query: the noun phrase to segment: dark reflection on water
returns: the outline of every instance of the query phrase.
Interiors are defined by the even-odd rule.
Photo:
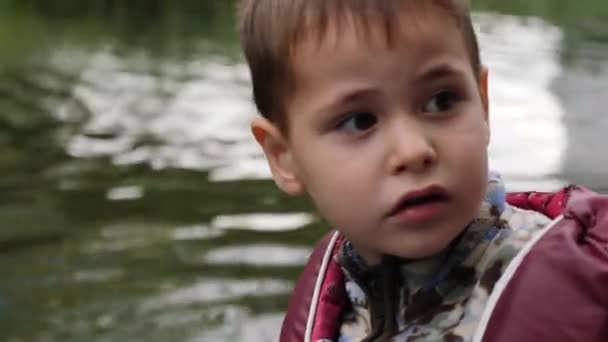
[[[567,114],[563,121],[568,133],[568,144],[563,165],[563,171],[566,178],[575,183],[586,184],[608,193],[608,154],[606,150],[606,132],[608,132],[608,116],[606,112],[608,108],[605,101],[605,94],[608,94],[608,45],[600,45],[596,43],[589,43],[581,48],[576,58],[554,82],[551,87],[560,99]]]
[[[53,2],[0,0],[0,30],[3,41],[0,51],[0,341],[219,341],[273,341],[291,287],[313,243],[326,229],[305,199],[287,198],[275,188],[246,127],[253,114],[246,69],[241,63],[233,30],[232,3],[191,1],[99,2],[71,1]],[[507,176],[513,189],[554,188],[572,180],[600,190],[608,189],[602,138],[608,127],[602,101],[607,91],[608,31],[601,20],[581,20],[587,16],[604,18],[607,7],[594,0],[581,1],[569,17],[567,3],[561,11],[538,12],[540,7],[511,2],[478,1],[476,18],[486,59],[492,73],[493,129],[492,163]],[[495,10],[527,16],[543,14],[542,20],[491,13]]]

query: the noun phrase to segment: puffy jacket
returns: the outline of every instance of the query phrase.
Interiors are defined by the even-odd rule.
[[[590,342],[608,342],[608,196],[597,194],[581,187],[571,186],[555,193],[539,193],[533,192],[508,194],[508,203],[522,209],[534,210],[554,219],[550,227],[540,236],[528,244],[511,262],[492,293],[477,331],[474,342],[538,342],[542,341],[563,342],[579,341]],[[336,231],[327,234],[316,246],[290,298],[289,307],[282,326],[280,342],[313,342],[337,337],[341,322],[341,315],[347,301],[342,270],[334,258],[345,238]]]

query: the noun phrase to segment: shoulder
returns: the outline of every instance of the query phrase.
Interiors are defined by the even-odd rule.
[[[343,288],[343,275],[334,258],[337,250],[343,241],[343,237],[336,230],[327,234],[316,244],[307,264],[302,272],[290,297],[287,311],[282,326],[280,337],[280,342],[304,341],[306,336],[311,336],[317,334],[333,333],[337,328],[323,323],[336,321],[325,316],[337,316],[341,312],[342,302],[345,298],[345,293],[335,286],[338,282]]]
[[[608,293],[605,288],[608,283],[608,196],[598,194],[577,187],[569,192],[561,214],[554,220],[534,239],[527,244],[510,264],[497,284],[484,314],[476,341],[587,341],[594,342],[604,341],[608,333]]]
[[[519,231],[526,231],[530,232],[539,231],[547,227],[547,225],[553,220],[541,212],[533,210],[523,209],[510,205],[506,205],[501,217],[502,220],[507,222],[509,227],[517,233]]]

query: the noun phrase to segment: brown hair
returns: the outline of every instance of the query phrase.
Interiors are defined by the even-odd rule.
[[[432,4],[452,14],[456,19],[463,34],[465,43],[471,59],[471,64],[475,73],[480,71],[481,60],[476,36],[468,10],[468,0],[240,0],[238,12],[242,47],[251,72],[254,100],[259,113],[276,124],[283,132],[288,133],[287,121],[284,116],[286,101],[293,92],[295,85],[291,64],[293,50],[305,35],[313,33],[321,39],[330,24],[339,27],[348,19],[352,19],[364,33],[368,32],[372,24],[380,23],[385,32],[388,44],[393,44],[393,36],[398,24],[398,14],[403,12],[406,6],[412,7]]]

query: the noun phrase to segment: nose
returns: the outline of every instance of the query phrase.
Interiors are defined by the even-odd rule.
[[[398,174],[406,172],[422,173],[437,163],[437,152],[433,142],[432,135],[425,129],[423,124],[412,122],[412,120],[405,120],[402,122],[394,122],[388,130],[387,139],[387,159],[386,164],[388,173],[393,174]]]

